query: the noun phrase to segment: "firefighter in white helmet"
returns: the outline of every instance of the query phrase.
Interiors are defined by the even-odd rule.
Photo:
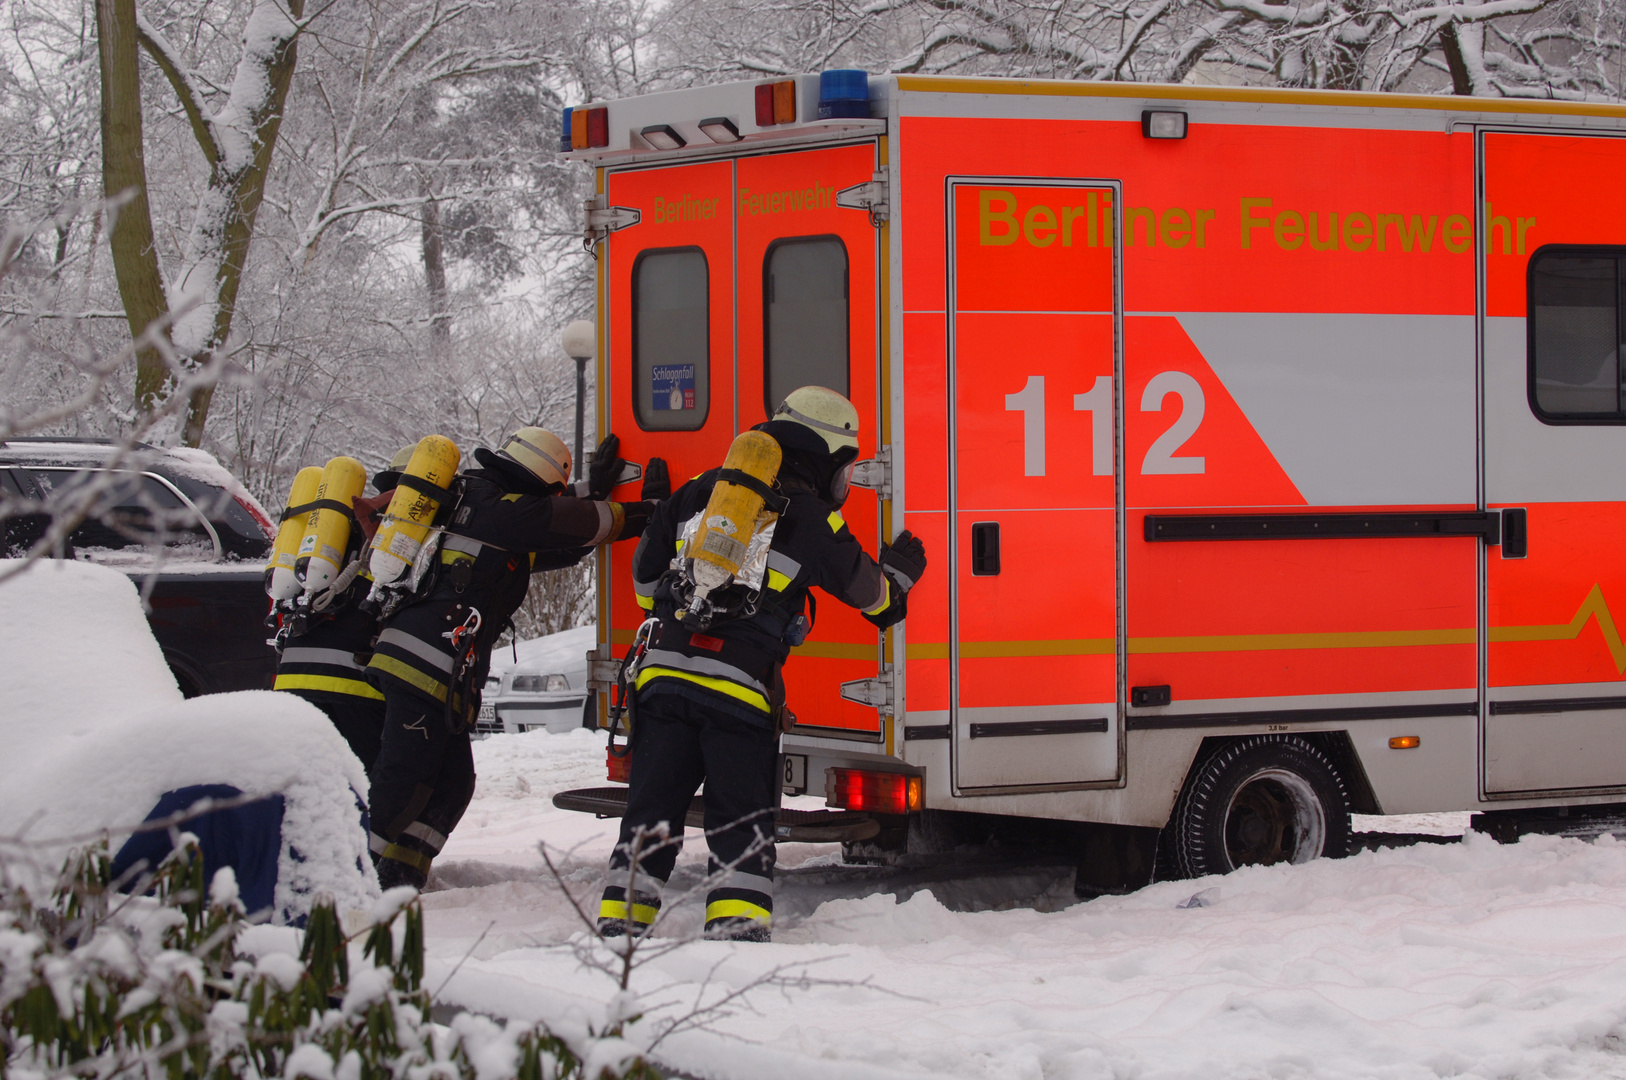
[[[381,886],[424,885],[432,862],[472,798],[475,777],[469,740],[493,646],[526,596],[531,573],[575,565],[598,545],[640,535],[653,504],[607,500],[622,465],[615,435],[600,444],[580,497],[565,494],[572,458],[564,443],[545,429],[527,426],[514,434],[497,450],[475,449],[475,463],[456,477],[435,524],[444,528],[434,566],[409,601],[385,618],[368,667],[368,678],[385,696],[385,718],[380,749],[373,767],[369,804],[371,840]]]
[[[598,927],[606,936],[641,931],[655,919],[680,843],[652,840],[664,822],[677,842],[690,801],[702,783],[714,886],[707,895],[707,935],[742,940],[769,940],[772,908],[778,739],[785,714],[781,666],[811,628],[806,612],[811,587],[819,587],[884,629],[905,617],[907,593],[926,569],[925,546],[906,529],[873,561],[840,517],[858,452],[859,416],[851,403],[836,391],[814,386],[791,392],[769,421],[755,428],[776,440],[783,455],[772,491],[778,508],[760,591],[731,613],[726,610],[701,630],[684,625],[684,604],[693,598],[678,550],[679,538],[697,526],[723,470],[715,468],[688,482],[658,506],[633,558],[634,590],[639,601],[659,622],[634,675],[629,800],[601,902]],[[736,472],[722,480],[751,484]]]

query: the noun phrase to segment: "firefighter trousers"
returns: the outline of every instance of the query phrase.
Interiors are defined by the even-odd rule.
[[[758,726],[706,706],[696,698],[647,691],[638,695],[634,722],[628,807],[610,863],[600,910],[600,930],[608,935],[643,929],[653,922],[681,847],[684,819],[696,790],[704,782],[704,825],[710,850],[707,881],[706,929],[708,936],[750,940],[768,940],[773,902],[774,812],[778,802],[777,733],[765,723]]]
[[[444,707],[413,694],[388,689],[379,751],[373,765],[369,798],[370,845],[383,889],[405,884],[423,888],[432,863],[473,797],[475,778],[469,732],[452,733],[447,724]]]

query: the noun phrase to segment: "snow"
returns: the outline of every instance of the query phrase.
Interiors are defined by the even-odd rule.
[[[0,837],[30,842],[40,868],[54,869],[68,849],[108,832],[114,851],[166,792],[193,785],[229,783],[251,798],[281,793],[285,802],[275,903],[279,919],[302,915],[320,891],[333,895],[342,910],[370,908],[378,892],[368,864],[357,793],[368,790],[362,767],[322,712],[288,693],[250,691],[184,700],[143,617],[136,588],[125,574],[86,562],[38,561],[6,579],[17,562],[0,560],[0,654],[11,658],[0,716],[0,744],[6,747],[6,782],[0,785]]]
[[[436,864],[424,901],[430,956],[426,981],[443,1002],[473,1010],[452,1020],[459,1030],[497,1032],[504,1021],[543,1021],[603,1059],[647,1048],[665,1026],[736,992],[740,998],[655,1046],[656,1060],[691,1077],[867,1080],[885,1078],[1201,1080],[1626,1077],[1626,843],[1533,836],[1507,847],[1470,832],[1460,842],[1385,849],[1307,865],[1249,868],[1225,877],[1157,883],[1128,896],[1075,902],[1066,865],[969,863],[922,875],[843,865],[835,845],[781,846],[772,945],[684,941],[701,923],[699,903],[674,897],[659,953],[645,952],[626,995],[601,968],[615,958],[589,939],[561,884],[593,915],[617,822],[552,808],[554,792],[604,783],[603,737],[578,731],[495,736],[475,744],[478,793]],[[353,764],[317,712],[271,694],[225,695],[186,702],[153,670],[155,657],[127,580],[100,567],[43,563],[0,587],[0,647],[29,659],[0,692],[0,736],[8,747],[8,782],[0,788],[0,834],[15,829],[22,804],[45,816],[28,827],[70,832],[114,812],[115,792],[145,785],[138,799],[186,779],[188,757],[223,762],[210,735],[228,724],[251,779],[298,764],[300,780],[334,768],[351,784]],[[244,948],[279,979],[294,972],[290,931],[266,926],[245,934]],[[1358,819],[1359,830],[1450,836],[1463,832],[1466,814]],[[591,631],[520,646],[527,664],[584,650]],[[699,883],[705,846],[691,840],[674,875],[675,894]],[[341,899],[348,925],[369,921],[401,900],[371,893],[365,902]],[[620,1039],[590,1040],[614,1016],[639,1015]],[[69,621],[87,632],[85,647],[53,648]],[[308,864],[340,865],[351,849],[313,849]],[[91,672],[119,672],[124,690],[110,695]],[[537,842],[546,841],[559,878],[544,868]],[[326,1062],[313,1055],[305,1074],[320,1075]],[[498,1064],[495,1037],[481,1040]]]
[[[1533,837],[1506,847],[1472,833],[1463,842],[1388,849],[1310,865],[1250,868],[1222,878],[1157,883],[1130,896],[1072,903],[1068,881],[996,872],[956,887],[900,888],[895,872],[842,868],[834,846],[782,845],[774,944],[763,946],[694,941],[650,962],[634,975],[633,988],[649,1018],[628,1028],[629,1041],[644,1046],[660,1021],[780,970],[779,984],[755,987],[728,1015],[664,1040],[655,1054],[662,1063],[699,1078],[874,1078],[1229,1078],[1626,1077],[1626,843]],[[432,987],[458,967],[440,998],[502,1018],[545,1019],[567,1034],[603,1024],[618,992],[609,977],[579,962],[582,924],[542,865],[534,844],[546,841],[570,890],[593,910],[616,823],[551,808],[554,791],[603,784],[603,737],[577,732],[492,737],[474,746],[480,788],[439,860],[426,904]],[[1461,814],[1358,821],[1367,830],[1448,835],[1467,824]],[[704,845],[691,839],[673,881],[697,882]],[[693,906],[673,919],[674,935],[697,927],[701,914]],[[1009,900],[1011,888],[1033,894],[1007,910],[965,910]]]
[[[0,583],[0,651],[12,673],[0,713],[0,743],[15,750],[29,745],[36,733],[65,727],[68,734],[84,737],[111,717],[129,711],[179,703],[183,697],[143,616],[136,587],[127,576],[94,564],[57,560],[41,560]],[[83,649],[67,647],[88,630],[94,637]],[[17,567],[17,560],[0,560],[0,577]]]

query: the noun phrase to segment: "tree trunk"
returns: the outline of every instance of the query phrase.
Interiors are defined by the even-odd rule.
[[[117,284],[133,340],[155,323],[165,328],[168,310],[152,229],[144,159],[134,0],[95,0],[101,82],[101,119],[104,197],[125,200],[113,213],[109,237]],[[165,398],[172,380],[161,353],[150,345],[137,351],[135,398],[138,410],[149,411]]]
[[[1472,84],[1463,55],[1455,23],[1449,23],[1439,30],[1439,39],[1452,79],[1453,95],[1471,96],[1473,92]]]
[[[443,231],[437,202],[433,200],[428,178],[420,180],[420,190],[426,201],[422,204],[422,255],[429,295],[431,316],[430,329],[432,350],[438,361],[449,353],[451,323],[444,260]]]
[[[214,162],[206,202],[224,198],[225,211],[218,239],[220,257],[215,281],[213,325],[204,347],[192,355],[193,364],[204,364],[228,339],[257,213],[264,196],[265,184],[296,60],[297,30],[293,22],[303,17],[303,0],[288,0],[286,34],[274,41],[269,55],[254,57],[245,52],[242,64],[256,63],[261,67],[268,89],[259,107],[251,111],[250,122],[254,138],[254,155],[246,165],[223,158]],[[213,384],[195,389],[189,402],[183,438],[184,445],[200,446],[214,389]],[[262,6],[274,6],[262,0],[249,15],[251,30]],[[207,221],[200,227],[206,241],[214,239]],[[208,212],[207,205],[200,209],[200,216]]]

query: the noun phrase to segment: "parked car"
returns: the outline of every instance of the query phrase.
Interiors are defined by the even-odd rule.
[[[493,670],[487,681],[476,731],[481,734],[520,733],[541,730],[557,732],[596,725],[596,715],[589,717],[590,696],[586,687],[587,667],[585,656],[592,646],[593,627],[584,627],[519,643],[510,655],[498,650],[493,656]]]
[[[117,444],[104,439],[23,439],[0,441],[0,554],[20,554],[45,537],[55,514],[85,511],[53,555],[107,565],[128,574],[142,591],[150,626],[185,696],[270,687],[277,659],[267,642],[262,568],[275,532],[268,514],[206,451],[139,446],[121,459]]]

